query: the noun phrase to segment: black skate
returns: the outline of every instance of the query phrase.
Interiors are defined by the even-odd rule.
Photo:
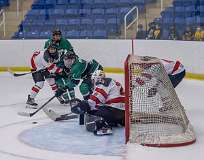
[[[96,123],[96,127],[94,131],[94,135],[100,136],[107,135],[112,135],[113,134],[112,129],[112,127],[108,125],[108,123],[103,120],[99,120],[94,123]]]
[[[37,105],[39,104],[35,103],[35,102],[34,98],[31,98],[29,94],[28,97],[26,104],[27,104],[26,107],[26,108],[37,109],[38,108]]]

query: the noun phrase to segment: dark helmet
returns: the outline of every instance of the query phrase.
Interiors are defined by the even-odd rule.
[[[52,33],[53,37],[55,35],[60,35],[61,37],[62,34],[60,30],[58,29],[57,29],[53,31]]]
[[[56,44],[52,43],[48,46],[47,50],[46,50],[50,57],[54,60],[58,60],[59,59],[58,48]]]
[[[71,68],[72,64],[74,64],[76,60],[78,57],[73,51],[69,50],[64,54],[63,58],[64,64],[66,68]]]
[[[70,50],[67,50],[64,54],[64,58],[67,59],[76,59],[77,57],[77,56],[74,51]]]
[[[49,45],[47,49],[53,48],[54,49],[58,50],[58,46],[54,43],[53,43],[49,44]]]

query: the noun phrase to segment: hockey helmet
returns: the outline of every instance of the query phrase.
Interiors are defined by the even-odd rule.
[[[69,50],[67,52],[66,50],[66,54],[65,52],[63,58],[64,64],[67,68],[71,68],[72,64],[74,63],[77,58],[77,56],[73,51]]]
[[[53,31],[52,34],[53,36],[57,35],[61,36],[62,34],[62,32],[58,29],[57,29]]]
[[[100,79],[105,78],[105,72],[102,70],[97,70],[92,74],[91,79],[96,82],[102,80]]]
[[[58,50],[58,46],[56,44],[52,43],[48,46],[47,51],[48,52],[50,57],[54,60],[58,60],[59,58]]]
[[[60,30],[56,29],[58,30],[54,30],[52,34],[53,38],[52,36],[52,41],[56,43],[59,43],[61,39],[62,34]]]

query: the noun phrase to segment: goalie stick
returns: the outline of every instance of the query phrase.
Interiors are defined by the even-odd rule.
[[[67,120],[78,118],[78,115],[73,114],[72,112],[65,114],[59,114],[57,113],[53,110],[48,108],[44,108],[43,110],[48,117],[54,121],[58,121]]]
[[[35,111],[31,113],[23,112],[18,112],[18,114],[22,116],[31,117],[41,110],[42,109],[51,101],[55,98],[55,95],[52,97],[47,101],[40,107]]]
[[[81,102],[81,100],[77,98],[74,99],[70,101],[70,106],[73,107],[77,105],[77,104]],[[79,125],[84,125],[84,114],[80,114],[79,117]]]
[[[48,117],[54,121],[58,121],[67,120],[71,119],[78,118],[78,115],[72,113],[72,112],[65,114],[61,114],[56,112],[50,108],[45,107],[44,109],[43,107],[43,110]],[[77,98],[70,100],[70,107],[72,107],[80,102],[81,102],[81,100]]]

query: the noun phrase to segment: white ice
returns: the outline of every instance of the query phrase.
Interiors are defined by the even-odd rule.
[[[81,159],[86,160],[133,160],[137,159],[146,160],[173,160],[196,160],[204,158],[204,125],[203,121],[204,109],[202,105],[203,103],[204,81],[187,80],[183,80],[176,90],[182,103],[193,126],[197,136],[197,140],[195,144],[189,146],[172,148],[159,148],[145,147],[138,145],[124,145],[124,128],[114,129],[114,136],[100,137],[96,137],[91,134],[86,132],[83,126],[79,126],[77,120],[73,120],[65,122],[53,122],[41,111],[32,118],[24,117],[17,115],[17,112],[24,109],[27,96],[33,83],[30,75],[16,78],[12,77],[9,73],[0,73],[0,155],[0,160],[77,160]],[[38,96],[37,99],[40,105],[52,96],[52,92],[48,86],[46,85]],[[124,84],[123,75],[107,75],[120,81]],[[56,100],[48,105],[52,106],[58,103]],[[80,97],[78,91],[76,96]],[[37,124],[33,124],[32,122],[38,122]]]

